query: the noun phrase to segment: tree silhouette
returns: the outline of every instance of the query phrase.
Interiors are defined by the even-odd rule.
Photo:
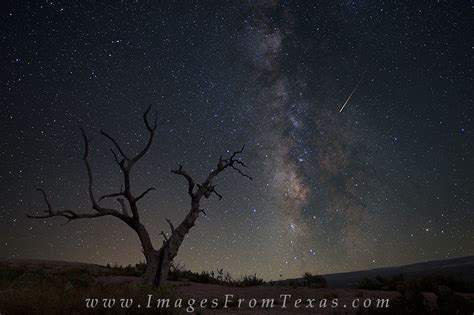
[[[132,194],[130,175],[134,166],[149,150],[153,142],[157,126],[157,114],[155,114],[154,124],[150,124],[148,117],[151,108],[151,104],[143,114],[143,120],[149,134],[147,142],[142,150],[132,157],[126,154],[117,141],[110,135],[102,130],[100,133],[111,141],[115,148],[111,150],[114,160],[119,167],[123,176],[123,184],[119,192],[107,194],[96,199],[94,192],[92,171],[89,159],[90,151],[90,142],[84,130],[80,128],[84,143],[84,153],[82,159],[86,169],[88,180],[88,194],[93,212],[87,213],[81,213],[71,209],[55,210],[52,206],[45,191],[39,187],[38,190],[42,195],[47,207],[43,214],[26,215],[30,218],[41,219],[56,217],[63,217],[70,221],[78,219],[86,219],[108,216],[116,217],[125,223],[137,233],[142,247],[146,262],[146,268],[143,280],[143,284],[152,284],[159,286],[166,282],[171,263],[176,256],[185,236],[195,224],[200,213],[205,213],[200,205],[202,198],[209,198],[214,193],[220,200],[223,196],[216,191],[213,181],[220,173],[227,169],[232,169],[242,176],[252,180],[250,176],[243,172],[241,168],[247,168],[246,164],[238,157],[243,151],[244,147],[232,154],[227,158],[220,157],[216,168],[210,172],[202,183],[196,183],[192,176],[179,165],[177,169],[171,170],[172,173],[182,176],[187,180],[188,194],[190,198],[190,209],[186,216],[176,228],[169,219],[165,218],[171,230],[169,238],[162,230],[161,234],[164,238],[161,247],[157,250],[153,245],[149,233],[140,218],[138,202],[155,188],[151,187],[138,195]],[[121,209],[102,207],[99,203],[105,199],[116,197]]]

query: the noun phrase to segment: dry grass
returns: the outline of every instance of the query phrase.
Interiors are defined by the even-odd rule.
[[[144,287],[133,283],[98,283],[86,272],[79,270],[70,270],[57,274],[49,274],[39,271],[28,271],[2,267],[0,271],[0,314],[80,314],[84,313],[91,314],[136,314],[138,310],[135,305],[140,304],[145,305],[147,296],[151,294],[156,297],[172,298],[175,290],[171,287],[165,288]],[[104,299],[115,298],[118,302],[112,310],[105,310],[102,306],[94,311],[86,308],[86,298],[96,298],[100,301]],[[120,298],[133,298],[134,305],[130,310],[119,308]],[[141,313],[147,313],[146,309],[140,309]],[[160,313],[155,309],[153,313]]]

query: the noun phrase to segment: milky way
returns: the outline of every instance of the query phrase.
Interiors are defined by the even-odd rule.
[[[256,18],[246,26],[247,38],[243,48],[249,50],[249,60],[255,68],[254,79],[254,86],[258,111],[262,118],[262,123],[259,127],[258,139],[265,170],[271,189],[271,200],[269,204],[271,208],[269,224],[273,226],[284,242],[288,243],[296,250],[289,252],[292,258],[295,255],[300,256],[303,245],[306,241],[309,226],[307,220],[304,216],[303,209],[308,201],[311,192],[307,185],[301,169],[298,164],[305,160],[309,152],[300,134],[305,129],[304,122],[305,103],[294,99],[294,88],[287,76],[282,70],[283,46],[292,34],[291,16],[283,14],[283,20],[275,23],[271,19],[277,8],[277,4],[273,2],[256,5],[250,8]],[[278,253],[281,248],[274,248]]]

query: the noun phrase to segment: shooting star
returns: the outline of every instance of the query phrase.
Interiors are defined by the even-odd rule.
[[[364,76],[363,74],[360,80],[359,80],[357,84],[352,91],[348,97],[339,111],[341,113],[344,109],[357,89],[362,81],[362,80]]]

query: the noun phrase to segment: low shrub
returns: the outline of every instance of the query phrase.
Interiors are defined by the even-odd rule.
[[[219,269],[215,271],[203,271],[199,273],[188,270],[182,265],[176,264],[171,267],[168,279],[174,281],[186,280],[192,282],[200,283],[219,284],[231,286],[240,286],[244,287],[251,286],[255,286],[265,284],[265,280],[258,278],[256,274],[243,276],[235,280],[229,273],[224,271],[223,269]]]
[[[0,272],[0,313],[5,314],[83,314],[110,314],[149,313],[158,314],[162,312],[168,314],[170,309],[136,309],[137,304],[146,305],[147,294],[152,294],[154,298],[174,298],[174,290],[170,287],[160,288],[141,286],[130,283],[124,283],[106,284],[94,282],[92,277],[84,271],[69,271],[58,274],[49,274],[39,271],[25,271],[3,268]],[[133,312],[119,307],[119,301],[111,311],[98,306],[95,310],[86,309],[86,301],[89,298],[105,299],[114,298],[118,301],[121,298],[131,298],[135,302]]]
[[[325,278],[323,276],[319,275],[313,275],[312,273],[306,272],[305,272],[303,276],[304,285],[308,287],[317,288],[326,288],[327,286],[327,282]]]
[[[395,291],[400,289],[400,287],[406,287],[408,286],[422,292],[431,292],[436,293],[439,286],[445,286],[457,292],[467,293],[474,292],[474,284],[466,281],[454,275],[428,275],[414,278],[407,280],[401,273],[400,275],[389,277],[385,277],[377,276],[373,279],[366,278],[358,284],[357,288],[361,289],[374,290]]]

